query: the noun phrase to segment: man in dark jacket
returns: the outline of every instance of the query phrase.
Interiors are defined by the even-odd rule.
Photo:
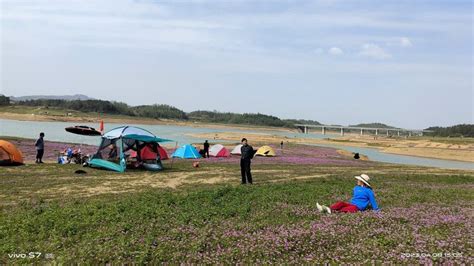
[[[208,140],[205,140],[204,145],[203,143],[204,151],[204,156],[202,157],[209,158],[209,148],[210,144],[209,144]]]
[[[255,152],[254,151],[252,146],[248,145],[247,140],[246,138],[243,138],[241,142],[242,142],[241,153],[241,161],[240,161],[242,180],[242,184],[246,184],[247,182],[252,185],[252,178],[250,164],[251,166],[251,160],[253,157]]]
[[[45,134],[42,132],[41,131],[40,136],[36,141],[35,143],[35,147],[37,152],[36,159],[36,163],[43,163],[42,158],[44,154],[44,138]]]

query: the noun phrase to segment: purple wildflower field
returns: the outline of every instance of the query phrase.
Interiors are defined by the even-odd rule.
[[[392,208],[379,212],[362,212],[354,214],[321,214],[313,208],[302,207],[297,205],[280,204],[279,209],[304,220],[291,223],[260,227],[250,224],[236,226],[230,220],[208,226],[205,230],[188,225],[177,228],[177,234],[184,236],[187,241],[199,242],[202,236],[206,236],[206,251],[181,254],[179,261],[206,263],[233,262],[243,261],[257,264],[280,263],[298,264],[303,263],[340,263],[354,261],[361,263],[376,263],[387,262],[431,264],[435,262],[452,264],[465,263],[470,264],[474,263],[472,255],[472,233],[472,212],[460,212],[456,209],[431,205],[420,205]],[[166,236],[157,240],[178,246],[184,245],[174,238]]]
[[[106,263],[236,264],[384,264],[420,264],[473,265],[473,173],[466,171],[389,165],[357,160],[341,155],[335,149],[291,144],[282,151],[276,148],[277,157],[258,157],[254,159],[254,185],[240,185],[238,166],[239,156],[224,158],[206,158],[195,160],[175,159],[172,170],[155,173],[137,170],[118,173],[87,167],[85,176],[72,174],[79,166],[48,163],[41,165],[31,164],[7,169],[0,179],[5,185],[0,187],[5,200],[9,200],[0,219],[0,235],[4,236],[5,242],[0,241],[0,251],[6,254],[17,249],[29,250],[33,247],[44,247],[43,251],[57,254],[57,263],[82,262],[87,264]],[[353,176],[362,172],[370,174],[380,211],[367,211],[350,214],[321,214],[316,207],[316,202],[328,205],[340,200],[349,201],[355,182]],[[231,176],[219,183],[203,183],[195,182],[173,188],[151,187],[157,183],[183,179],[198,180],[225,176]],[[34,160],[33,140],[12,141],[22,150],[28,160]],[[55,160],[56,153],[70,144],[46,141],[48,160]],[[97,147],[82,145],[83,152],[94,153]],[[196,169],[189,164],[198,160],[204,166]],[[0,263],[17,262],[0,257]],[[96,195],[92,193],[105,187],[103,193]],[[38,170],[43,174],[38,180]]]
[[[69,143],[54,142],[45,140],[45,152],[43,160],[48,161],[57,161],[58,153],[62,152],[69,147],[76,149],[80,148],[83,154],[92,154],[97,151],[97,147],[90,145],[85,145]],[[16,140],[11,141],[23,154],[25,161],[35,161],[36,152],[34,144],[36,140],[24,139]]]

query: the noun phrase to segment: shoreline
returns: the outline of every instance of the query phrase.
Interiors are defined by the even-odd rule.
[[[205,133],[187,134],[188,136],[205,139],[235,140],[237,143],[243,135],[253,138],[253,142],[272,143],[278,143],[283,140],[288,143],[315,145],[319,144],[366,148],[373,148],[382,153],[423,158],[454,161],[469,163],[474,163],[474,142],[467,144],[444,143],[440,141],[425,139],[421,139],[415,140],[411,139],[391,138],[381,137],[375,138],[369,135],[365,136],[360,136],[357,134],[347,134],[346,136],[336,137],[332,135],[322,139],[297,137],[292,133],[298,133],[296,129],[292,130],[288,128],[267,127],[244,125],[235,125],[191,122],[183,121],[146,119],[142,118],[135,119],[114,117],[109,117],[105,116],[103,119],[105,123],[120,124],[134,124],[157,125],[180,126],[187,126],[197,128],[209,128],[228,129],[230,132],[212,133]],[[59,117],[59,119],[53,116],[43,115],[20,114],[12,113],[0,112],[0,118],[8,120],[21,121],[56,122],[79,122],[98,123],[99,119],[95,119],[84,117]],[[243,130],[268,131],[255,133],[231,132],[234,129]],[[281,135],[271,134],[272,130],[274,132],[284,133],[287,136]]]
[[[326,147],[321,147],[299,144],[287,147],[284,151],[275,147],[276,156],[272,157],[254,157],[254,163],[259,164],[276,164],[280,163],[309,164],[361,165],[368,163],[377,163],[366,159],[354,160],[351,154],[334,148]],[[56,163],[58,155],[69,147],[74,148],[80,148],[83,154],[88,155],[96,154],[98,146],[82,144],[68,142],[52,141],[47,140],[45,143],[45,153],[43,159],[44,163]],[[35,139],[20,138],[0,136],[13,144],[21,151],[26,164],[32,164],[35,159],[36,151],[34,145]],[[232,155],[234,156],[222,157],[199,158],[202,162],[207,164],[232,163],[238,164],[240,160],[240,155]],[[164,148],[169,156],[176,150],[172,148]],[[226,146],[229,150],[232,146]]]
[[[352,140],[359,140],[357,141],[348,141],[332,140],[329,138],[325,139],[287,138],[280,136],[266,134],[250,134],[245,134],[254,142],[277,143],[282,140],[288,143],[298,144],[315,145],[321,144],[324,145],[336,145],[354,147],[376,149],[383,153],[398,155],[441,160],[454,161],[466,163],[474,163],[474,150],[470,149],[457,149],[429,148],[416,147],[400,146],[403,141],[397,140],[390,140],[393,141],[398,141],[398,146],[388,146],[374,145],[370,140],[365,142],[360,142],[360,139],[352,137]],[[223,133],[219,133],[217,137],[224,140],[234,140],[238,139],[237,134],[230,132]],[[188,134],[191,136],[199,138],[205,138],[211,136],[204,133],[199,134]],[[427,141],[417,141],[422,143]],[[447,151],[450,153],[445,154]]]

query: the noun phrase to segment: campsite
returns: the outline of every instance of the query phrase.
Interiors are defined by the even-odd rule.
[[[85,167],[79,164],[57,164],[54,151],[49,153],[45,165],[31,163],[34,159],[33,140],[8,138],[9,142],[24,151],[25,165],[3,168],[0,173],[3,216],[1,217],[2,235],[7,241],[0,244],[0,251],[8,253],[13,245],[21,250],[33,250],[50,255],[32,260],[42,261],[98,263],[131,262],[158,262],[217,263],[221,261],[254,263],[361,262],[396,262],[405,263],[425,261],[470,262],[467,252],[473,215],[452,204],[472,204],[472,171],[467,171],[386,164],[371,161],[355,160],[349,155],[335,149],[297,144],[288,144],[283,151],[275,144],[255,143],[256,155],[253,161],[254,186],[239,186],[239,144],[211,144],[211,158],[202,158],[197,150],[198,143],[171,148],[161,148],[169,158],[162,157],[162,170],[157,172],[144,169],[98,168]],[[383,212],[367,212],[351,216],[341,215],[330,216],[317,212],[315,202],[327,202],[349,197],[351,175],[360,171],[374,176]],[[439,244],[448,247],[454,258],[419,258],[409,254],[421,249],[430,254],[439,253]],[[55,151],[77,144],[46,142],[46,148]],[[103,136],[125,136],[127,127],[119,127]],[[92,154],[100,150],[97,146],[80,144],[83,153]],[[358,254],[341,254],[338,250],[357,247],[364,251]],[[365,245],[360,246],[360,238],[353,238],[361,230],[369,231],[363,237]],[[165,140],[151,134],[148,140],[159,141]],[[193,162],[199,162],[199,168],[193,167]],[[133,128],[133,138],[138,138],[136,132]],[[85,173],[77,174],[82,169]]]
[[[324,0],[178,0],[0,0],[0,265],[468,265],[474,265],[474,138],[473,19],[474,1]]]

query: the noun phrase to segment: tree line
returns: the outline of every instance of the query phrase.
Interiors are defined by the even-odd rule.
[[[361,124],[351,125],[349,126],[352,127],[357,127],[374,128],[384,128],[389,129],[394,128],[396,127],[391,126],[381,123],[359,123]]]
[[[10,98],[6,96],[0,94],[0,106],[6,106],[10,104]]]
[[[241,114],[228,112],[224,113],[215,111],[196,111],[188,113],[173,106],[162,104],[130,106],[125,103],[102,100],[72,100],[50,99],[35,99],[15,102],[14,104],[30,106],[39,106],[57,108],[68,110],[72,110],[84,112],[92,112],[117,115],[125,115],[135,117],[141,117],[161,119],[188,120],[215,123],[238,124],[258,125],[280,127],[293,127],[295,123],[319,124],[319,122],[311,120],[281,119],[277,117],[258,113],[254,114],[249,113]],[[0,95],[0,106],[4,101],[4,105],[10,104],[8,97]]]
[[[425,130],[429,130],[434,132],[427,133],[427,135],[435,136],[448,137],[474,137],[474,124],[461,124],[457,125],[448,127],[430,127]]]
[[[246,113],[242,114],[226,112],[208,111],[204,111],[201,110],[188,113],[189,119],[197,121],[218,123],[233,124],[244,124],[261,125],[279,127],[294,127],[294,124],[302,123],[307,124],[319,125],[320,123],[316,121],[310,120],[286,119],[281,119],[275,116],[268,115],[257,113],[258,114]]]
[[[294,124],[305,124],[320,125],[319,121],[298,119],[281,119],[275,116],[268,115],[257,113],[258,114],[246,113],[242,114],[226,112],[210,111],[203,111],[201,110],[188,113],[173,106],[162,104],[130,106],[125,103],[102,100],[72,100],[50,99],[41,99],[21,101],[12,103],[9,97],[0,94],[0,106],[7,106],[11,104],[31,106],[36,106],[51,107],[84,112],[93,112],[107,114],[122,115],[160,119],[187,120],[213,123],[240,124],[269,126],[280,127],[294,127]],[[431,136],[454,137],[474,137],[474,124],[461,124],[449,127],[430,127],[426,129],[434,132],[426,134]],[[369,124],[360,124],[356,126],[387,128],[392,127],[379,123],[373,123]]]

